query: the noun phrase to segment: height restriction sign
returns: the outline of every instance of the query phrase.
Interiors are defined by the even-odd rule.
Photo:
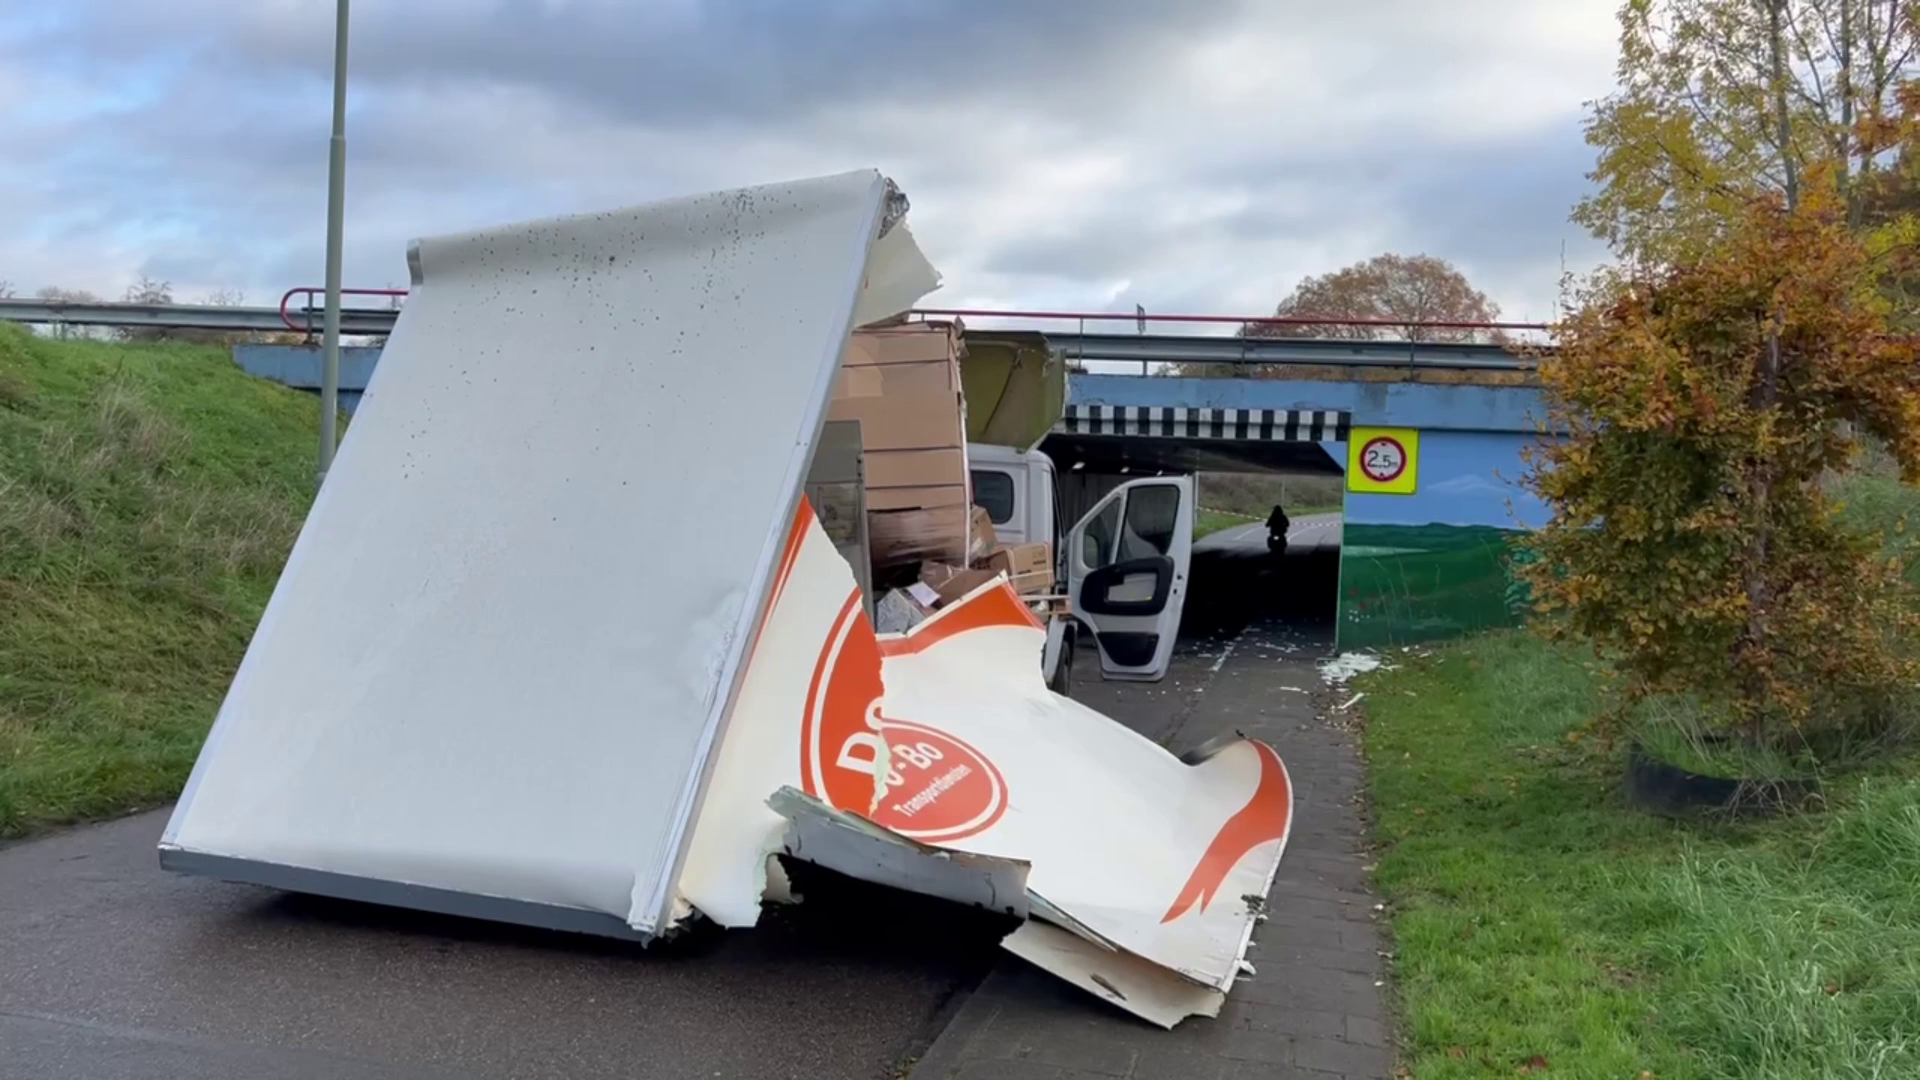
[[[1419,432],[1413,429],[1355,427],[1351,431],[1348,444],[1347,487],[1350,492],[1373,494],[1412,494],[1416,491]]]

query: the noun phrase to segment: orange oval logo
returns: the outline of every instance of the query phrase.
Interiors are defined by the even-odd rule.
[[[969,744],[933,726],[882,716],[879,644],[854,591],[842,610],[817,660],[802,725],[801,770],[804,791],[844,811],[855,813],[904,836],[925,842],[951,842],[978,834],[997,822],[1007,807],[1006,783],[996,767]]]

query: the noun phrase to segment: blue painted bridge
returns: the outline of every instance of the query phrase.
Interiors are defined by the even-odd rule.
[[[1067,477],[1210,471],[1347,476],[1342,545],[1339,635],[1343,647],[1423,641],[1514,621],[1523,601],[1511,576],[1510,541],[1544,519],[1544,507],[1522,486],[1524,447],[1541,437],[1544,403],[1516,357],[1494,346],[1328,341],[1049,335],[1049,343],[1070,365],[1066,413],[1043,445]],[[321,371],[317,347],[242,344],[234,356],[244,370],[291,386],[318,390]],[[377,347],[343,348],[340,383],[343,409],[355,409],[379,362]],[[1363,446],[1388,439],[1402,452],[1400,472],[1385,483],[1365,475]]]

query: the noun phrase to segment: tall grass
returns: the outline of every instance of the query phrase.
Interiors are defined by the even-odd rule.
[[[181,783],[275,580],[310,499],[315,420],[311,398],[246,376],[218,349],[48,340],[0,325],[0,837],[55,822],[112,813],[170,798]]]
[[[1647,816],[1624,802],[1619,747],[1593,747],[1582,733],[1603,686],[1595,667],[1522,633],[1503,633],[1466,642],[1366,679],[1370,712],[1367,741],[1381,850],[1378,879],[1393,912],[1396,983],[1404,1000],[1408,1065],[1421,1079],[1511,1076],[1524,1064],[1535,1076],[1802,1080],[1920,1076],[1920,781],[1897,757],[1834,783],[1827,812],[1760,824],[1683,825]]]

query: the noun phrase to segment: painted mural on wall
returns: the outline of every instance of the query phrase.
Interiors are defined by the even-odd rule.
[[[1527,597],[1514,578],[1515,538],[1546,521],[1547,507],[1518,483],[1526,468],[1519,454],[1533,436],[1514,433],[1428,431],[1418,438],[1418,482],[1412,494],[1372,494],[1350,491],[1346,499],[1340,586],[1342,601],[1337,636],[1340,649],[1413,644],[1518,623],[1524,611]]]

